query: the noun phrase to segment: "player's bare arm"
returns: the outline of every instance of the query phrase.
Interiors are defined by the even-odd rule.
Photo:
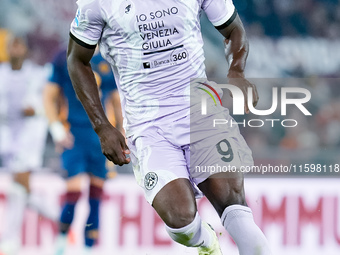
[[[46,117],[47,117],[50,124],[55,123],[53,122],[59,121],[58,112],[58,99],[60,95],[61,92],[59,87],[56,83],[49,82],[45,85],[43,93],[43,101]]]
[[[46,116],[49,122],[49,130],[56,147],[56,151],[61,154],[65,149],[69,149],[73,147],[74,143],[74,137],[70,132],[66,131],[62,123],[60,122],[59,117],[58,100],[61,94],[61,90],[58,84],[52,82],[48,82],[45,87],[43,93],[43,102]]]
[[[130,159],[125,156],[130,153],[126,144],[124,136],[117,129],[112,126],[107,118],[100,100],[99,93],[91,66],[89,62],[94,54],[95,48],[91,49],[81,46],[70,37],[67,55],[67,62],[69,74],[71,78],[73,86],[77,95],[89,117],[92,125],[95,131],[98,135],[100,139],[103,154],[111,161],[116,164],[121,165],[129,163]]]
[[[247,90],[250,86],[253,90],[253,105],[256,106],[259,98],[255,85],[246,80],[244,76],[244,71],[249,50],[249,46],[244,27],[241,20],[240,21],[239,15],[235,12],[236,17],[234,18],[232,22],[225,27],[221,28],[218,28],[220,33],[225,37],[226,51],[226,57],[229,63],[229,69],[228,76],[230,83],[234,84],[240,88],[245,96],[245,111],[249,114],[249,110],[247,104]]]

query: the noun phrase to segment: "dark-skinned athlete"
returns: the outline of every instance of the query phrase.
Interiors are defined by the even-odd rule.
[[[205,91],[211,90],[210,94],[221,97],[222,91],[206,79],[203,50],[203,43],[200,25],[200,15],[203,10],[211,22],[225,38],[227,57],[230,63],[228,73],[229,83],[240,88],[247,99],[247,89],[251,88],[253,92],[253,104],[256,105],[258,98],[256,87],[244,78],[244,72],[248,51],[248,43],[243,25],[231,0],[179,0],[161,1],[147,0],[143,1],[129,0],[79,0],[77,15],[71,25],[68,53],[68,68],[74,88],[88,115],[94,129],[100,138],[102,151],[108,159],[119,165],[127,164],[132,161],[136,180],[143,189],[147,200],[153,207],[165,223],[167,232],[173,240],[189,247],[198,247],[199,254],[222,254],[215,232],[200,217],[197,211],[195,198],[200,194],[204,194],[215,208],[225,228],[233,238],[241,255],[266,255],[271,253],[267,240],[261,231],[254,222],[251,209],[246,204],[244,188],[243,172],[197,172],[195,166],[210,166],[214,165],[239,167],[253,164],[251,152],[236,126],[213,129],[211,119],[218,118],[231,119],[227,109],[212,103],[212,98],[207,101],[209,113],[205,115],[200,114],[200,99]],[[112,66],[121,98],[127,142],[120,132],[109,123],[101,105],[94,77],[89,63],[97,42],[100,46],[101,53]],[[245,105],[246,113],[249,108]]]

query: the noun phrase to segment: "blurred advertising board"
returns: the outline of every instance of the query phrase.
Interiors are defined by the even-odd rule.
[[[340,247],[340,238],[339,209],[340,191],[338,187],[338,180],[327,178],[284,178],[251,178],[245,180],[246,186],[247,200],[254,213],[255,220],[267,237],[273,249],[273,254],[308,255],[324,254],[333,255],[337,254]],[[132,175],[121,175],[107,182],[101,210],[101,223],[100,240],[95,249],[100,254],[106,255],[113,254],[133,255],[140,254],[197,254],[196,249],[184,247],[173,242],[166,233],[163,223],[143,197],[142,189],[137,186]],[[56,223],[42,217],[32,210],[27,209],[22,230],[22,247],[20,255],[47,254],[53,254],[53,243],[57,230]],[[59,208],[58,204],[62,202],[65,185],[62,179],[55,175],[37,175],[33,179],[33,192],[39,192],[51,207]],[[200,199],[197,204],[202,218],[212,224],[218,234],[224,254],[238,254],[236,246],[227,233],[221,226],[219,218],[212,207],[206,199]],[[88,211],[86,196],[84,194],[76,208],[76,216],[69,238],[69,245],[66,255],[80,255],[82,250],[83,236],[83,228]],[[0,178],[0,219],[5,219],[7,194],[10,183],[10,176],[2,174]],[[2,231],[2,224],[0,224],[0,235]]]

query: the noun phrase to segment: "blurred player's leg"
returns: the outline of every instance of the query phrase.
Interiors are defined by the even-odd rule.
[[[33,209],[43,216],[54,221],[57,219],[57,214],[58,212],[55,207],[51,206],[50,204],[48,207],[46,202],[42,197],[35,193],[31,192],[30,185],[30,180],[31,172],[27,171],[28,172],[18,172],[14,174],[14,180],[16,184],[21,186],[23,187],[26,194],[27,199],[24,203],[29,207]]]
[[[4,231],[2,238],[0,247],[0,251],[2,251],[6,254],[16,254],[20,248],[21,232],[24,214],[27,205],[35,209],[41,214],[54,220],[55,220],[55,216],[51,218],[51,214],[56,215],[55,211],[51,213],[52,208],[47,208],[43,200],[36,194],[32,194],[30,188],[30,174],[29,170],[24,172],[15,172],[13,176],[13,182],[10,188],[8,195],[7,211],[6,215]]]
[[[202,221],[197,211],[195,199],[191,184],[188,179],[177,179],[165,185],[157,194],[153,202],[153,206],[166,225],[166,229],[172,239],[177,242],[189,247],[198,247],[200,255],[207,254],[222,255],[218,242],[216,234],[206,223]]]
[[[20,239],[24,213],[26,207],[29,190],[29,177],[31,173],[27,172],[14,173],[14,179],[8,194],[8,198],[6,218],[4,221],[5,223],[4,232],[2,236],[2,241],[0,246],[0,250],[4,251],[6,255],[7,254],[16,254],[20,247]]]
[[[13,255],[17,253],[20,247],[20,243],[21,229],[23,221],[24,212],[26,207],[27,192],[25,188],[21,185],[15,182],[13,182],[10,189],[8,194],[7,207],[6,214],[4,222],[5,224],[0,247],[0,251],[4,252],[4,254]]]
[[[99,218],[99,211],[102,194],[103,191],[104,179],[103,179],[96,177],[91,177],[90,179],[89,196],[89,201],[90,211],[85,228],[85,251],[86,253],[90,253],[93,246],[96,242],[98,238]]]
[[[14,173],[14,180],[16,183],[21,185],[25,190],[28,194],[30,191],[30,184],[29,186],[30,178],[30,172],[28,171],[26,172],[20,172]]]
[[[14,180],[15,182],[23,187],[27,194],[27,200],[26,202],[27,206],[31,208],[43,216],[53,221],[56,221],[58,216],[58,211],[53,204],[49,203],[40,195],[31,191],[30,184],[31,178],[31,173],[32,172],[29,171],[25,172],[18,172],[14,174]]]
[[[81,195],[81,190],[83,175],[78,175],[73,177],[67,181],[67,187],[66,198],[65,203],[62,210],[59,222],[59,233],[57,237],[56,244],[56,255],[63,255],[67,245],[67,234],[69,230],[74,217],[74,213],[76,204]]]
[[[269,245],[264,235],[257,225],[254,223],[252,212],[250,208],[246,206],[242,173],[237,178],[234,173],[232,178],[228,178],[228,173],[221,173],[209,178],[198,185],[199,187],[213,205],[220,216],[224,227],[232,237],[239,249],[240,255],[268,255],[272,254],[270,250]]]

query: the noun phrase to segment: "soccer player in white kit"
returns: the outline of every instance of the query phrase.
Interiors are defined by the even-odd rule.
[[[45,146],[47,131],[47,122],[42,112],[43,107],[42,102],[42,89],[46,81],[46,72],[43,68],[36,65],[26,59],[28,53],[28,49],[24,39],[18,36],[10,35],[8,45],[9,62],[0,64],[0,155],[2,159],[3,167],[13,173],[13,183],[8,193],[6,216],[1,221],[3,231],[0,242],[0,250],[9,255],[14,254],[20,248],[21,232],[24,211],[27,205],[41,211],[43,205],[38,195],[30,192],[30,171],[35,170],[42,167],[43,153]],[[44,213],[48,211],[43,209]]]
[[[202,192],[212,204],[221,218],[223,225],[233,238],[239,249],[241,255],[271,254],[267,240],[254,222],[251,209],[246,206],[242,172],[234,173],[202,174],[194,172],[193,165],[211,165],[219,163],[238,167],[253,164],[251,153],[237,127],[211,130],[206,124],[213,116],[229,118],[228,110],[219,105],[214,108],[215,113],[197,119],[202,91],[202,85],[216,92],[214,85],[208,82],[189,82],[194,79],[206,79],[204,62],[203,45],[199,19],[201,11],[205,11],[209,19],[224,37],[228,47],[227,56],[230,61],[228,76],[230,83],[240,88],[246,96],[247,87],[253,88],[253,104],[256,105],[258,98],[256,88],[244,78],[244,70],[248,52],[248,43],[242,23],[231,0],[177,0],[161,1],[147,0],[143,1],[131,0],[79,0],[77,14],[71,26],[68,54],[68,68],[75,90],[87,113],[101,141],[102,150],[108,159],[120,165],[132,162],[137,183],[144,189],[146,198],[166,224],[166,229],[172,239],[188,247],[198,247],[199,254],[221,254],[216,234],[198,215],[196,206],[195,195]],[[123,136],[109,123],[101,106],[95,80],[89,63],[98,42],[103,55],[112,66],[120,93],[128,147]],[[210,137],[203,135],[207,129]],[[223,93],[218,89],[219,96]]]

